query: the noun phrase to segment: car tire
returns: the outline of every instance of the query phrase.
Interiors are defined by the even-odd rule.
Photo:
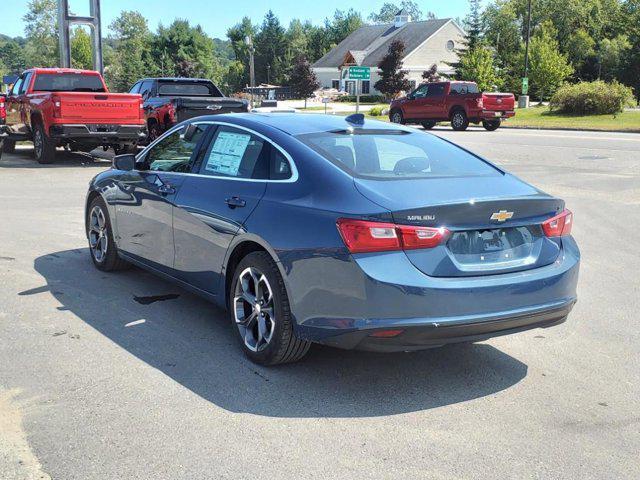
[[[469,125],[469,121],[466,114],[463,110],[455,110],[451,117],[451,125],[454,131],[463,131],[467,129]]]
[[[118,250],[114,240],[111,222],[106,204],[100,195],[92,200],[87,213],[86,230],[91,258],[97,269],[104,271],[112,271],[123,270],[131,266],[130,264],[119,256]]]
[[[15,140],[13,140],[5,139],[3,144],[2,147],[2,152],[10,154],[15,152],[16,143]]]
[[[393,123],[399,124],[403,124],[405,123],[402,111],[398,110],[393,110],[390,115],[390,121]]]
[[[232,324],[245,354],[252,362],[266,366],[295,362],[301,359],[309,350],[311,343],[296,337],[293,327],[294,320],[292,316],[284,281],[275,263],[267,252],[260,251],[250,253],[242,259],[235,270],[229,293],[229,310]]]
[[[501,120],[486,120],[482,121],[482,123],[483,127],[488,131],[494,131],[498,129],[499,128],[501,124]]]
[[[424,121],[426,122],[422,122],[422,127],[426,130],[430,130],[435,127],[435,125],[438,123],[435,121]]]
[[[35,158],[39,164],[51,164],[55,159],[55,145],[48,136],[42,123],[36,123],[33,135],[34,151]]]

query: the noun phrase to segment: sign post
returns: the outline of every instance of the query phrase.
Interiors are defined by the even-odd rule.
[[[348,80],[355,80],[356,84],[356,113],[360,112],[359,111],[361,84],[361,80],[370,80],[370,67],[360,66],[350,66],[348,70]]]

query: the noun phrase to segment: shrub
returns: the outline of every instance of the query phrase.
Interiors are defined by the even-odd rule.
[[[369,111],[369,115],[375,117],[384,115],[386,110],[387,110],[387,107],[381,106],[373,106]]]
[[[360,103],[385,103],[386,101],[385,97],[381,95],[360,95]],[[345,95],[336,99],[337,102],[356,102],[356,96],[352,95]]]
[[[582,115],[615,114],[622,112],[627,107],[636,105],[632,89],[615,81],[611,83],[606,83],[602,81],[582,82],[571,85],[565,85],[559,88],[552,98],[550,104],[550,110],[564,113]]]

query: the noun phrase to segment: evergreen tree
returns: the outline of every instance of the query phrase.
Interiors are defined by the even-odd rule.
[[[256,36],[254,43],[256,49],[255,56],[255,66],[256,84],[266,83],[268,78],[269,82],[273,84],[281,84],[285,82],[285,73],[286,66],[284,58],[286,51],[286,41],[285,30],[273,12],[270,9],[265,16],[260,30]]]
[[[305,56],[301,55],[297,59],[291,73],[289,82],[295,95],[300,98],[304,98],[305,102],[305,109],[307,106],[307,99],[312,96],[315,91],[321,86],[307,59]]]
[[[401,69],[402,65],[402,61],[404,57],[405,45],[401,40],[394,40],[389,46],[387,54],[383,58],[378,65],[380,72],[380,79],[375,83],[374,87],[388,98],[393,98],[398,95],[401,91],[408,91],[411,85],[407,79],[407,72]]]
[[[89,34],[81,27],[76,27],[73,31],[71,37],[71,64],[73,68],[91,70],[94,68],[93,63],[93,58],[91,38]]]
[[[470,13],[465,19],[464,23],[467,35],[466,36],[466,48],[473,49],[480,43],[482,36],[482,24],[480,0],[469,0],[470,6]]]

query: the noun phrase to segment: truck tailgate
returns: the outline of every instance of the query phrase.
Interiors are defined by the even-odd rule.
[[[141,106],[141,96],[136,94],[93,93],[79,92],[62,92],[54,94],[60,103],[59,111],[61,120],[65,123],[76,122],[86,124],[94,123],[105,124],[144,124]]]
[[[509,111],[514,110],[515,106],[515,98],[513,94],[509,93],[484,93],[482,94],[484,110],[497,111]]]

